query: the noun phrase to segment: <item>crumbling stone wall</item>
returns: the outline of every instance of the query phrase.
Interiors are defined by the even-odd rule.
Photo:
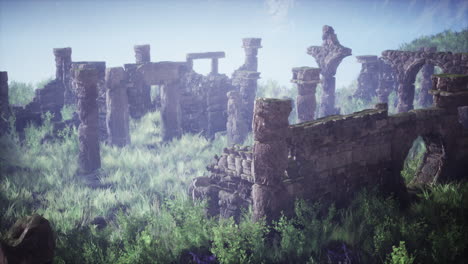
[[[388,98],[391,92],[393,92],[396,88],[396,83],[397,85],[395,73],[390,65],[381,57],[380,56],[378,60],[379,62],[379,80],[378,87],[376,91],[377,96],[380,103],[386,103],[388,102]]]
[[[241,214],[241,210],[248,207],[252,202],[251,192],[254,181],[252,174],[252,149],[249,147],[241,147],[235,146],[233,147],[224,149],[220,157],[215,156],[214,160],[207,168],[210,174],[208,177],[199,177],[195,179],[190,186],[189,190],[193,199],[208,198],[209,196],[207,212],[209,216],[219,215],[225,218],[233,217],[238,221]]]
[[[427,107],[433,104],[431,93],[430,95],[429,93],[430,88],[431,90],[432,84],[431,77],[434,73],[435,68],[434,65],[428,64],[426,64],[422,66],[421,71],[422,79],[421,84],[421,88],[418,99],[419,103],[422,107]],[[428,53],[435,53],[437,49],[435,48],[437,47],[423,47],[419,50]]]
[[[345,57],[350,56],[352,52],[350,48],[342,46],[338,40],[333,28],[330,26],[323,26],[322,46],[312,46],[307,49],[307,53],[315,58],[320,69],[321,69],[322,81],[321,80],[323,92],[321,100],[321,104],[319,108],[319,116],[322,117],[330,115],[338,114],[339,110],[335,106],[335,76],[337,68],[341,62]]]
[[[415,91],[415,87],[414,84],[416,76],[419,71],[425,64],[434,65],[440,67],[444,73],[457,74],[468,74],[468,54],[464,53],[459,53],[453,54],[449,52],[435,52],[435,53],[425,49],[425,50],[416,52],[392,50],[387,50],[382,52],[382,56],[392,67],[396,73],[398,84],[398,104],[397,108],[398,112],[406,112],[414,108],[413,104]]]
[[[288,126],[286,113],[289,108],[282,100],[266,99],[257,100],[255,111],[254,131],[255,143],[252,155],[254,183],[251,194],[255,220],[264,217],[270,219],[275,218],[281,210],[291,209],[296,198],[315,200],[333,201],[339,205],[344,205],[363,187],[380,186],[384,192],[392,192],[403,198],[406,194],[405,185],[400,174],[409,150],[417,137],[421,136],[428,147],[421,166],[416,174],[415,183],[433,183],[466,177],[466,163],[468,159],[468,131],[462,124],[466,123],[466,108],[468,104],[468,75],[435,75],[433,79],[433,84],[431,92],[434,96],[434,107],[416,110],[389,116],[387,104],[378,104],[375,109],[364,110],[353,114],[333,116]],[[210,176],[205,180],[210,182],[210,186],[219,186],[220,182],[217,177]],[[205,196],[200,192],[198,197],[214,199],[211,203],[215,205],[219,198],[215,195]],[[245,206],[240,204],[231,204],[230,207]],[[199,189],[193,186],[195,192]],[[226,175],[224,170],[221,175]],[[211,189],[214,194],[216,189]]]
[[[70,73],[72,61],[71,59],[72,49],[69,47],[65,48],[57,48],[53,49],[55,57],[56,67],[56,80],[63,82],[64,92],[64,104],[76,104],[76,96],[72,89],[71,78]]]

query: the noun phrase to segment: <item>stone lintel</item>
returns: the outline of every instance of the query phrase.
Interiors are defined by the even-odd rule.
[[[358,62],[361,63],[377,63],[378,61],[378,56],[374,55],[363,55],[359,56],[356,56]]]
[[[71,56],[72,51],[71,47],[66,47],[64,48],[55,48],[54,47],[53,52],[56,57],[67,57]]]
[[[196,53],[189,53],[186,55],[186,59],[188,60],[203,59],[214,59],[225,58],[225,52],[220,51],[218,52],[214,52]]]

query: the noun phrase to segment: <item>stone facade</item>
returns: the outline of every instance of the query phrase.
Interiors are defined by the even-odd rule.
[[[380,64],[377,56],[369,55],[364,56],[356,56],[358,62],[362,64],[362,68],[358,77],[358,84],[356,92],[354,94],[354,98],[359,98],[365,101],[371,101],[372,97],[376,96],[376,91],[378,87],[379,83],[379,68]]]
[[[84,177],[87,181],[97,181],[96,176],[94,174],[101,166],[99,139],[99,110],[97,101],[98,95],[98,85],[100,78],[100,69],[94,64],[78,64],[73,67],[74,84],[76,89],[78,102],[77,106],[80,122],[78,131],[79,143],[79,169],[78,173]]]
[[[317,85],[320,81],[320,68],[302,67],[292,68],[293,76],[291,82],[297,84],[298,94],[296,101],[296,107],[298,119],[298,122],[304,122],[313,120],[315,118],[316,102],[316,96],[315,98],[316,88]]]
[[[106,68],[106,86],[107,90],[106,97],[107,109],[106,122],[108,137],[108,142],[109,144],[121,147],[130,144],[129,123],[129,119],[128,102],[126,80],[127,80],[125,71],[122,67]]]
[[[395,71],[398,83],[398,101],[397,112],[406,112],[414,108],[413,104],[415,92],[415,88],[414,83],[418,72],[425,64],[434,65],[440,67],[444,73],[455,74],[468,74],[468,54],[464,53],[459,53],[453,54],[449,52],[433,52],[426,50],[415,52],[407,51],[387,50],[382,52],[383,59],[389,63]]]
[[[242,103],[241,98],[239,92],[235,91],[230,91],[228,94],[228,110],[227,133],[227,138],[228,146],[230,146],[243,143],[247,135],[249,130],[248,125],[242,115]]]
[[[330,26],[323,26],[322,46],[312,46],[307,49],[307,53],[315,58],[320,69],[321,69],[322,81],[321,80],[323,92],[321,100],[321,104],[319,108],[319,116],[322,117],[339,113],[339,109],[335,108],[335,76],[337,68],[344,58],[351,55],[352,50],[341,45],[337,38],[333,28]]]
[[[430,93],[434,96],[434,107],[409,111],[395,115],[388,115],[388,105],[379,103],[375,109],[365,110],[348,115],[338,115],[288,126],[287,117],[288,108],[283,100],[264,99],[256,104],[254,122],[254,133],[255,143],[252,154],[252,175],[254,179],[251,197],[255,220],[264,217],[271,219],[278,215],[280,210],[290,211],[296,198],[302,198],[312,200],[333,201],[339,206],[346,205],[361,188],[379,186],[384,191],[405,198],[406,190],[403,180],[400,174],[407,155],[415,139],[420,135],[425,142],[427,149],[421,166],[416,174],[415,183],[424,184],[466,178],[466,161],[468,161],[468,130],[462,125],[467,123],[468,91],[468,75],[435,75]],[[211,204],[219,204],[219,187],[228,173],[224,170],[219,170],[216,177],[212,175],[205,179],[211,187]],[[192,193],[197,193],[198,198],[208,198],[197,185],[192,185]],[[227,208],[238,208],[246,205],[232,200],[232,204],[223,205]],[[230,194],[236,193],[237,184],[228,189]],[[248,197],[242,201],[249,201]]]

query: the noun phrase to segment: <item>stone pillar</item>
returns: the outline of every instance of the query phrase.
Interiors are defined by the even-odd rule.
[[[73,73],[76,69],[83,67],[91,67],[96,69],[98,73],[98,84],[97,82],[98,96],[97,101],[99,112],[99,139],[104,142],[107,138],[106,115],[106,87],[105,82],[106,66],[106,62],[92,62],[86,61],[84,62],[72,62],[72,69]],[[82,66],[86,64],[88,66]],[[77,76],[71,76],[74,78]]]
[[[211,74],[218,74],[219,70],[218,72],[218,59],[216,58],[212,58],[211,61]],[[193,65],[192,66],[193,68]]]
[[[2,135],[8,128],[8,120],[10,115],[9,100],[8,74],[6,71],[2,71],[1,73],[0,71],[0,135]]]
[[[396,90],[395,89],[396,82],[394,73],[392,67],[388,64],[381,58],[379,58],[379,81],[378,88],[376,92],[380,103],[388,103],[388,97],[392,91]]]
[[[302,67],[292,68],[293,76],[291,82],[297,84],[298,92],[297,100],[296,104],[298,120],[299,123],[314,120],[315,115],[316,103],[316,96],[315,98],[316,88],[317,85],[320,81],[320,68]]]
[[[438,75],[432,75],[432,89],[428,92],[433,95],[434,106],[446,109],[448,112],[456,114],[459,113],[458,107],[468,105],[468,75],[458,74],[460,75],[440,74]]]
[[[180,92],[180,85],[179,81],[175,81],[166,82],[161,88],[161,111],[162,133],[162,141],[168,141],[174,138],[178,138],[182,135],[181,120]]]
[[[468,106],[461,106],[463,107],[458,107],[458,113],[459,121],[462,125],[464,128],[468,130]]]
[[[339,113],[339,109],[335,108],[335,76],[337,68],[344,58],[351,55],[352,53],[351,49],[342,46],[338,40],[333,28],[326,25],[323,28],[323,35],[322,37],[323,41],[322,46],[312,46],[308,48],[307,53],[315,58],[321,70],[322,78],[322,87],[323,91],[321,100],[321,104],[319,108],[319,116],[322,117]]]
[[[254,104],[256,96],[257,86],[257,80],[260,79],[260,72],[244,71],[239,71],[238,74],[239,81],[240,93],[242,104],[243,119],[245,119],[248,126],[248,131],[250,132],[252,128],[251,124],[252,124],[254,109]]]
[[[254,184],[252,188],[253,210],[253,217],[255,221],[265,217],[268,222],[280,216],[281,210],[284,210],[284,202],[288,200],[285,196],[287,193],[283,183],[283,178],[288,165],[288,148],[286,140],[290,132],[289,127],[288,118],[292,108],[292,104],[291,100],[268,99],[260,98],[255,101],[255,113],[253,125],[254,134],[253,161]]]
[[[136,63],[137,64],[149,63],[151,61],[150,54],[150,45],[146,44],[144,45],[135,45],[134,47]]]
[[[259,48],[262,48],[261,43],[261,38],[246,38],[242,39],[243,43],[243,47],[246,55],[244,64],[241,68],[241,70],[250,71],[254,71],[254,72],[258,71],[258,59],[257,57]]]
[[[129,122],[128,102],[126,82],[127,83],[126,73],[122,67],[116,67],[106,69],[106,85],[107,91],[106,95],[107,109],[106,121],[109,144],[122,147],[130,143]]]
[[[431,77],[434,73],[434,65],[426,64],[422,67],[421,72],[422,76],[421,87],[418,100],[419,104],[423,107],[427,107],[431,106],[433,102],[431,94],[429,94],[429,90],[432,88],[432,84]],[[423,51],[427,53],[435,53],[437,49],[435,48],[437,47],[424,47],[419,51]]]
[[[362,64],[362,68],[358,77],[358,86],[356,92],[354,93],[354,97],[359,98],[367,102],[371,101],[372,97],[376,96],[376,91],[378,87],[379,81],[379,65],[378,56],[368,55],[366,56],[356,56],[358,62]]]
[[[70,72],[72,63],[71,56],[73,50],[69,47],[65,48],[54,48],[53,51],[55,57],[56,67],[56,80],[62,82],[64,87],[64,104],[76,104],[76,97],[72,89]]]
[[[228,114],[227,129],[227,140],[229,146],[236,144],[242,144],[247,136],[249,129],[250,124],[243,118],[242,111],[242,101],[239,92],[235,91],[231,91],[227,93],[228,98],[228,102],[227,109]]]
[[[94,174],[101,166],[99,140],[99,117],[97,101],[98,93],[99,69],[90,64],[84,64],[75,66],[73,74],[75,79],[74,80],[76,87],[78,103],[77,105],[80,122],[78,131],[79,139],[79,174],[83,175],[89,180],[96,180]]]

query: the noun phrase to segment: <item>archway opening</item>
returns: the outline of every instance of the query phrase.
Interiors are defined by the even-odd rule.
[[[412,146],[409,151],[404,162],[403,168],[401,172],[401,176],[402,176],[404,180],[406,185],[410,185],[414,180],[423,160],[423,157],[427,150],[423,138],[419,135],[413,142]]]
[[[424,64],[418,72],[414,83],[415,89],[415,93],[413,105],[414,105],[414,109],[418,109],[430,107],[432,104],[432,95],[427,92],[432,88],[431,76],[435,74],[439,74],[443,72],[440,67],[428,64]]]

